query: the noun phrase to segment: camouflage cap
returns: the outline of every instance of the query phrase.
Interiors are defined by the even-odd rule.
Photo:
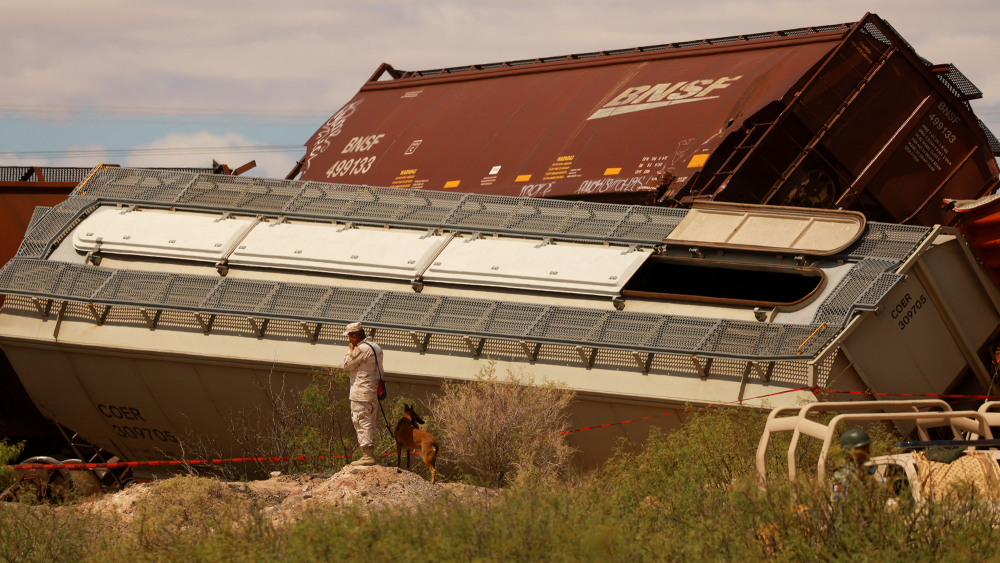
[[[362,323],[358,322],[350,324],[346,326],[343,335],[346,336],[354,332],[362,331],[363,329]]]

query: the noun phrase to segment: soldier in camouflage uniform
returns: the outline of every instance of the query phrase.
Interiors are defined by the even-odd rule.
[[[851,457],[836,470],[831,479],[832,487],[832,500],[836,500],[847,493],[848,489],[853,485],[860,484],[871,478],[875,471],[875,467],[864,467],[865,462],[870,458],[870,450],[871,438],[865,430],[860,428],[854,428],[844,433],[841,437],[841,448]]]

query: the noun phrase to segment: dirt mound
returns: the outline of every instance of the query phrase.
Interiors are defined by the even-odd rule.
[[[498,491],[456,483],[433,484],[413,472],[383,466],[357,467],[349,466],[334,474],[277,475],[267,480],[223,483],[233,494],[233,498],[256,505],[273,524],[280,525],[302,519],[311,511],[353,507],[358,507],[364,514],[386,509],[411,509],[449,496],[461,502],[488,502],[500,494]],[[85,503],[91,509],[116,513],[128,521],[136,516],[139,505],[150,500],[165,481],[133,485],[124,490],[95,499],[92,503]],[[186,503],[179,493],[177,503]]]
[[[280,505],[284,506],[295,505],[310,499],[319,504],[331,504],[335,506],[344,506],[358,502],[366,509],[378,509],[388,507],[413,507],[421,503],[436,500],[447,494],[447,490],[439,485],[433,485],[419,476],[411,472],[381,466],[361,467],[352,467],[348,466],[328,479],[312,486],[306,484],[286,497]],[[260,482],[251,486],[266,486],[269,482]]]

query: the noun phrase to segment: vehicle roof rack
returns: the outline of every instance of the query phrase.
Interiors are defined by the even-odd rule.
[[[785,407],[771,410],[759,444],[756,459],[759,478],[766,482],[766,450],[772,434],[779,432],[793,432],[788,451],[788,471],[790,480],[796,479],[796,461],[795,454],[800,436],[804,434],[823,441],[817,469],[817,476],[821,479],[825,478],[827,456],[838,426],[841,422],[888,421],[914,421],[920,441],[931,441],[926,429],[936,427],[950,427],[956,441],[964,441],[961,432],[968,432],[970,440],[976,440],[981,436],[992,442],[993,438],[990,425],[1000,426],[1000,412],[988,413],[989,409],[1000,405],[1000,401],[986,403],[977,411],[953,411],[945,401],[938,399],[923,400],[862,401],[815,403],[798,407]],[[808,414],[818,412],[841,412],[826,425],[809,419]],[[920,411],[927,408],[941,408],[939,411]]]

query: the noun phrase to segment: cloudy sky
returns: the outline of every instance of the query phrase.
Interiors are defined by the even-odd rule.
[[[620,2],[582,0],[473,2],[204,1],[175,0],[171,2],[4,0],[0,6],[0,165],[25,164],[92,166],[100,161],[139,166],[208,166],[213,157],[234,167],[254,158],[260,166],[250,174],[283,177],[304,151],[298,149],[327,118],[350,99],[382,61],[410,70],[530,58],[853,21],[872,11],[886,19],[926,58],[935,63],[954,62],[986,95],[972,107],[1000,135],[1000,3],[995,0],[825,1],[788,0],[683,2],[669,0]],[[190,147],[239,147],[191,155]],[[269,151],[244,147],[271,145]]]

